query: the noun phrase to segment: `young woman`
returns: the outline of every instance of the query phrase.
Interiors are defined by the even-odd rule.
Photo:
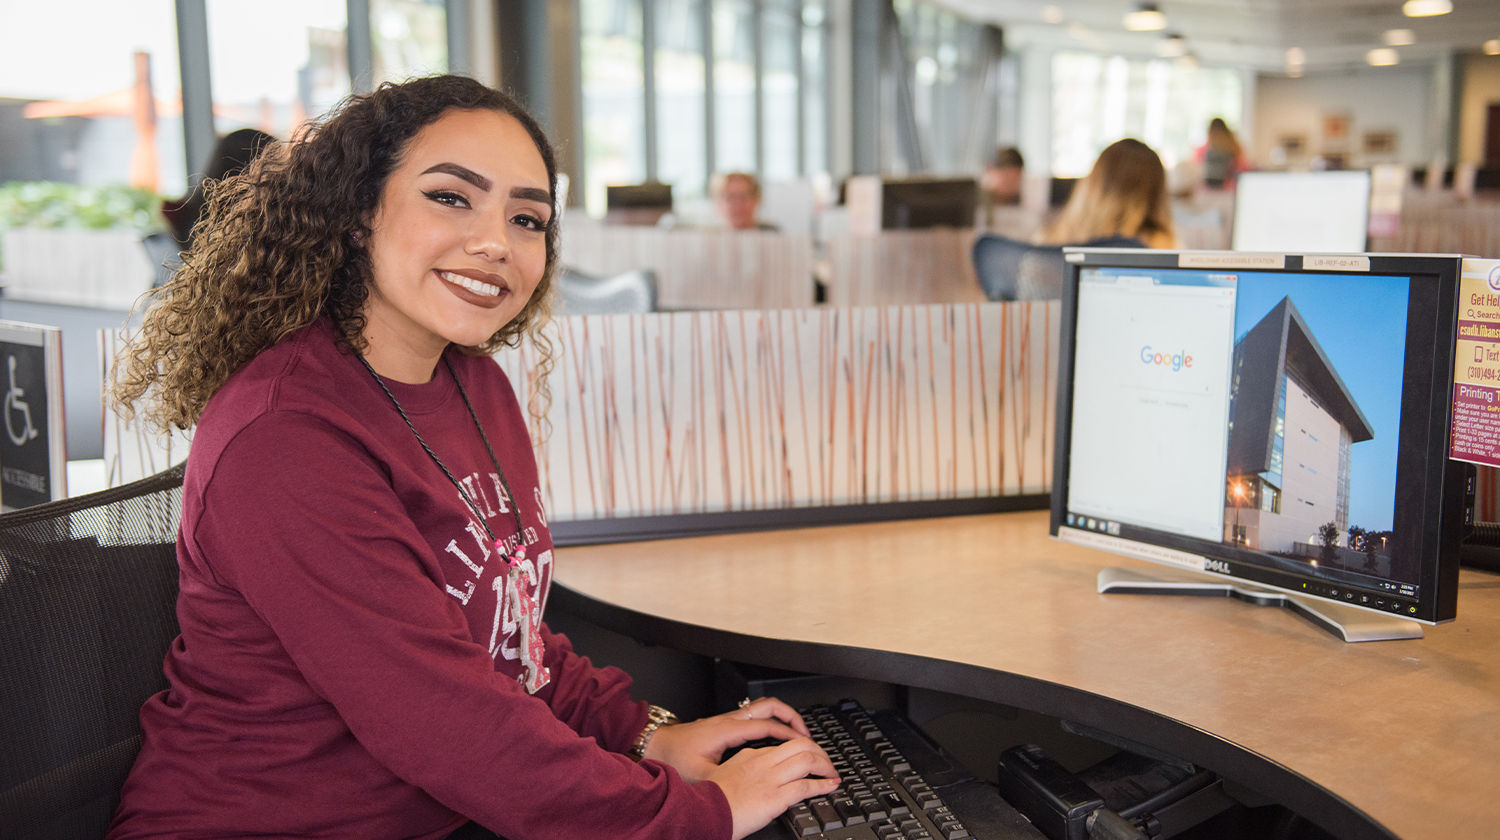
[[[1056,219],[1037,238],[1037,244],[1062,245],[1080,245],[1103,239],[1136,239],[1147,248],[1175,248],[1177,243],[1165,171],[1159,157],[1150,147],[1135,139],[1123,139],[1110,145],[1101,153],[1089,174],[1077,184],[1067,204]]]
[[[1203,169],[1203,182],[1209,189],[1233,189],[1238,173],[1244,170],[1243,151],[1234,133],[1222,118],[1215,117],[1210,122],[1207,132],[1207,142],[1196,151],[1196,156]]]
[[[144,746],[125,786],[111,836],[441,838],[481,827],[507,837],[742,838],[802,798],[832,791],[837,775],[794,711],[771,698],[687,725],[629,698],[629,678],[615,669],[596,669],[540,621],[551,578],[552,549],[528,435],[514,391],[488,353],[536,332],[545,319],[558,254],[553,153],[535,121],[507,97],[462,77],[436,77],[380,87],[289,144],[276,146],[213,193],[205,226],[146,320],[113,396],[157,424],[196,428],[186,476],[179,541],[181,634],[165,660],[170,687],[143,707]],[[719,761],[724,749],[764,736],[787,742]]]

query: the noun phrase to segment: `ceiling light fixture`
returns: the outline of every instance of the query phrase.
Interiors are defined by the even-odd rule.
[[[1441,15],[1450,13],[1453,8],[1451,0],[1406,0],[1402,7],[1403,14],[1409,17],[1425,17]]]
[[[1500,55],[1500,39],[1495,39],[1484,42],[1483,51],[1488,55]]]
[[[1378,67],[1383,66],[1391,66],[1399,64],[1399,54],[1395,49],[1387,48],[1377,48],[1369,51],[1366,56],[1366,60],[1369,65]]]
[[[1286,50],[1285,56],[1285,60],[1288,65],[1301,65],[1305,64],[1305,54],[1302,48],[1297,47],[1293,47]]]
[[[1155,44],[1155,51],[1161,58],[1173,58],[1185,56],[1188,52],[1186,40],[1180,33],[1172,33],[1165,36]]]
[[[1139,3],[1136,10],[1125,15],[1122,22],[1126,29],[1132,31],[1158,31],[1166,28],[1168,24],[1167,18],[1154,3]]]
[[[1044,22],[1051,24],[1061,24],[1065,18],[1065,13],[1059,6],[1053,5],[1043,6],[1041,12],[1041,16]]]
[[[1392,29],[1384,32],[1382,37],[1383,43],[1387,46],[1403,46],[1415,44],[1415,35],[1413,31],[1409,29]]]

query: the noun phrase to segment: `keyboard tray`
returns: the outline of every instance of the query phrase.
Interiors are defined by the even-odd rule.
[[[770,825],[750,837],[754,840],[1041,840],[1046,837],[1000,797],[994,787],[979,780],[900,715],[887,711],[868,712],[854,700],[809,707],[800,711],[816,739],[834,759],[844,783],[832,796],[811,798],[793,807]]]

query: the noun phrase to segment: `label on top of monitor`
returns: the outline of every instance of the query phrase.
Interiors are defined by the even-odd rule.
[[[1346,255],[1308,255],[1303,257],[1303,268],[1309,270],[1349,271],[1370,272],[1370,266],[1369,257],[1364,255]]]
[[[1224,268],[1253,269],[1283,269],[1287,260],[1285,254],[1266,253],[1215,252],[1181,252],[1179,256],[1179,268],[1211,269]]]

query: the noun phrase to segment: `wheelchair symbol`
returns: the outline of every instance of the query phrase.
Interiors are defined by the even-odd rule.
[[[29,404],[23,400],[24,390],[15,385],[16,359],[11,355],[8,359],[9,381],[10,385],[4,400],[4,412],[7,435],[13,444],[19,446],[39,436],[38,430],[33,426]],[[20,425],[20,431],[16,430],[12,417],[16,413],[22,414],[24,421]]]

